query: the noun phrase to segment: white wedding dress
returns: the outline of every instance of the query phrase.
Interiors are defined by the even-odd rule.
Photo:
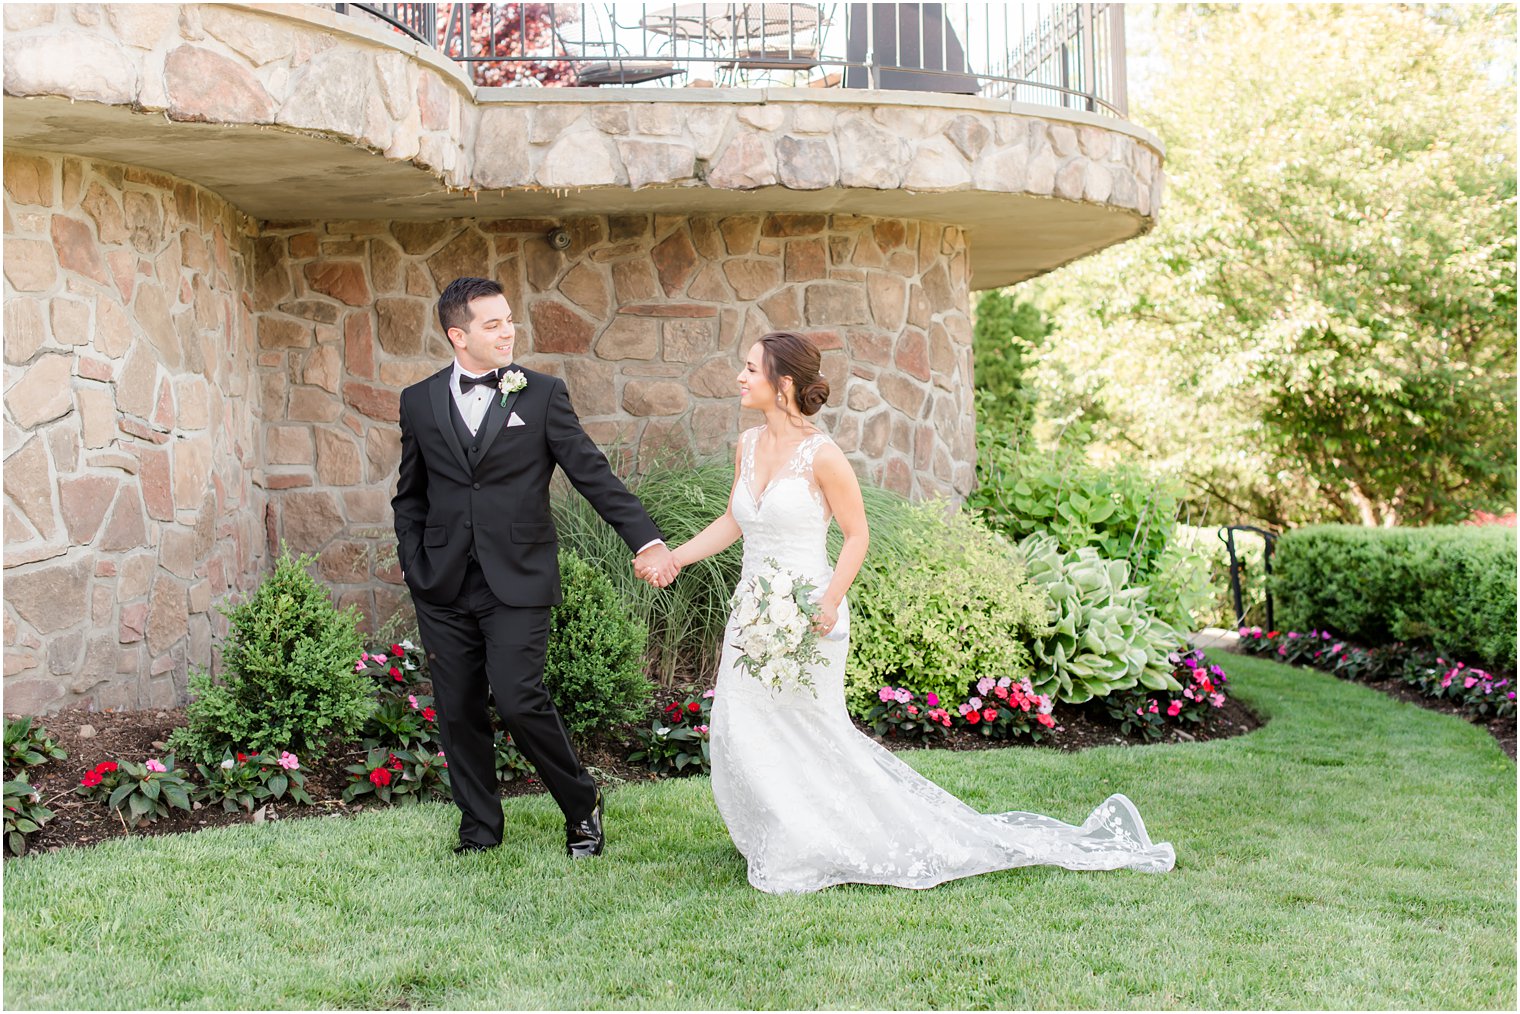
[[[849,639],[819,641],[825,661],[809,670],[817,695],[806,687],[771,688],[735,664],[738,627],[732,616],[726,630],[711,721],[712,786],[716,804],[735,844],[747,860],[749,883],[769,893],[809,892],[845,882],[922,889],[963,877],[1039,863],[1077,870],[1132,869],[1158,873],[1172,870],[1176,858],[1170,843],[1152,844],[1136,807],[1123,795],[1111,795],[1078,827],[1035,813],[982,814],[925,778],[855,728],[846,709],[843,686]],[[741,435],[740,479],[731,496],[731,511],[743,533],[745,575],[769,558],[825,589],[832,572],[825,547],[830,515],[812,475],[812,458],[828,437],[817,433],[805,439],[763,492],[753,490],[753,460],[760,426]],[[848,632],[848,601],[839,610],[839,624]]]

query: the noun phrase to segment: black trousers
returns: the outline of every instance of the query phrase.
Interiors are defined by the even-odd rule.
[[[584,819],[595,806],[596,785],[578,759],[565,727],[542,680],[550,621],[550,607],[509,607],[493,595],[477,562],[471,558],[458,599],[445,607],[414,598],[422,643],[427,652],[442,740],[448,763],[454,801],[461,811],[459,840],[494,846],[502,840],[504,820],[494,762],[493,733],[487,706],[488,690],[507,731],[570,821]]]

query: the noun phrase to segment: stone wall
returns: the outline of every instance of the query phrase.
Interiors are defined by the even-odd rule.
[[[4,163],[4,510],[4,696],[6,711],[38,712],[82,701],[117,707],[168,706],[183,698],[187,664],[210,664],[213,638],[226,622],[213,608],[230,593],[253,587],[265,562],[264,496],[253,482],[260,452],[248,277],[253,251],[253,224],[212,193],[164,175],[107,163],[7,151]]]
[[[751,214],[723,216],[646,215],[432,222],[268,223],[256,242],[257,370],[265,420],[262,486],[270,491],[270,540],[319,555],[322,576],[372,620],[385,619],[406,601],[394,560],[389,504],[399,453],[397,402],[400,388],[435,372],[452,357],[433,312],[439,290],[458,275],[484,275],[501,281],[519,319],[518,358],[524,365],[564,377],[587,430],[604,448],[626,450],[644,464],[670,448],[705,455],[730,453],[741,428],[760,421],[739,413],[736,375],[751,342],[770,329],[801,329],[819,340],[833,395],[819,418],[865,478],[911,496],[965,495],[972,487],[974,453],[966,249],[961,229],[930,223],[838,215]],[[555,251],[544,237],[561,225],[572,235],[569,250]]]

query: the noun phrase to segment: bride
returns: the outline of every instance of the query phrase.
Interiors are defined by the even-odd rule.
[[[717,806],[737,848],[747,858],[749,883],[764,892],[804,893],[847,882],[925,889],[953,879],[1038,863],[1078,870],[1132,869],[1165,873],[1175,864],[1171,845],[1151,843],[1136,807],[1124,795],[1111,795],[1078,827],[1026,811],[983,815],[922,776],[855,728],[845,707],[844,687],[849,621],[848,591],[866,555],[869,536],[859,485],[842,451],[809,421],[829,397],[816,345],[797,333],[775,332],[762,336],[750,350],[738,379],[743,407],[763,411],[766,423],[741,434],[728,510],[673,554],[676,566],[687,566],[744,539],[744,576],[770,559],[823,590],[815,623],[823,661],[808,669],[811,684],[774,689],[737,664],[740,627],[731,615],[725,634],[711,721],[712,789]],[[845,536],[837,562],[830,568],[825,541],[832,517]]]

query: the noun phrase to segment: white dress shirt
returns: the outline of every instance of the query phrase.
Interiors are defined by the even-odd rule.
[[[465,392],[461,392],[459,380],[461,376],[471,376],[456,359],[450,379],[450,392],[471,435],[476,434],[489,408],[490,398],[501,396],[498,387],[488,385],[473,385]],[[663,540],[653,540],[640,548],[639,554],[653,546],[665,544]]]

